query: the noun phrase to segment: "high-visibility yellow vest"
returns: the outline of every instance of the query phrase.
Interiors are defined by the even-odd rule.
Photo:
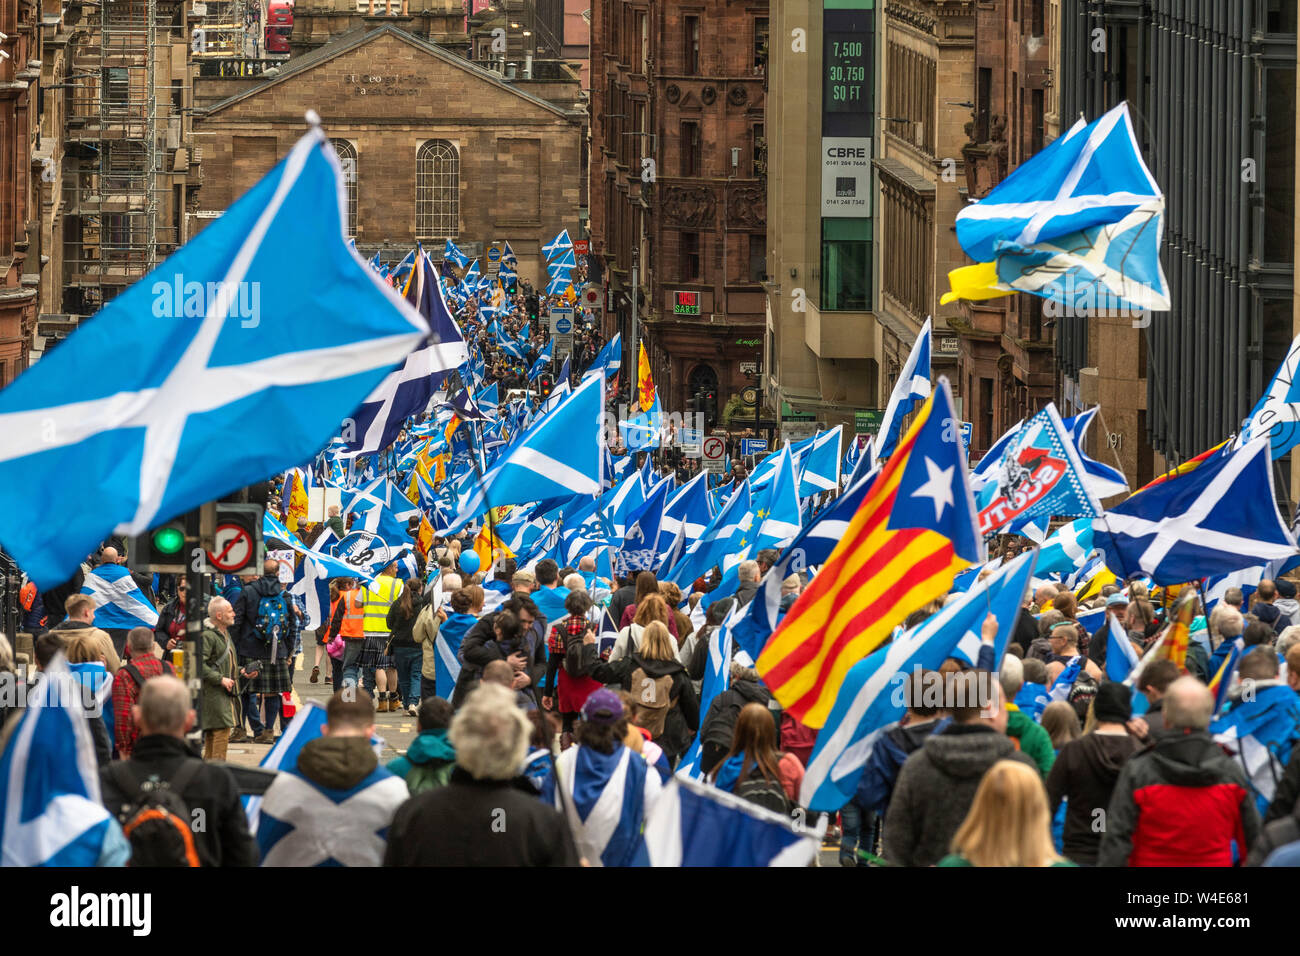
[[[380,576],[365,589],[364,629],[366,634],[389,634],[387,616],[389,609],[402,590],[402,582],[395,577]]]

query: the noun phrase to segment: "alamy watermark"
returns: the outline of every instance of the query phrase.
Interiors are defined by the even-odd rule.
[[[1133,328],[1145,328],[1151,325],[1151,311],[1132,304],[1114,293],[1098,281],[1076,281],[1073,275],[1067,275],[1060,284],[1064,301],[1049,297],[1043,304],[1043,316],[1048,319],[1097,317],[1103,315],[1130,319]]]
[[[256,328],[260,323],[261,290],[259,281],[233,283],[222,280],[213,282],[185,281],[183,275],[175,274],[170,282],[163,280],[156,281],[150,289],[154,297],[152,311],[156,318],[202,318],[215,309],[231,317],[240,318],[242,328]]]

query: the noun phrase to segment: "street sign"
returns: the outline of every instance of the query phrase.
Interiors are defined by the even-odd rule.
[[[818,432],[818,424],[814,421],[791,421],[787,419],[781,422],[781,435],[784,442],[790,443],[811,437]]]
[[[708,436],[701,442],[702,464],[704,470],[716,474],[722,474],[724,470],[725,439],[717,436]]]
[[[504,247],[502,243],[493,243],[488,249],[486,253],[486,263],[485,274],[490,276],[498,275],[504,252]]]
[[[676,291],[674,295],[674,315],[698,316],[701,314],[700,307],[701,294],[697,292]]]
[[[598,286],[592,285],[586,285],[582,291],[581,296],[581,301],[584,307],[591,310],[599,309],[601,301],[601,292]]]
[[[742,374],[753,375],[758,373],[758,362],[740,362],[740,370]]]
[[[747,455],[765,453],[768,451],[768,443],[767,439],[742,439],[741,446],[742,455]]]
[[[701,453],[702,436],[700,430],[683,427],[680,431],[678,442],[684,455],[689,458],[699,458]]]
[[[552,358],[557,367],[563,362],[564,357],[570,354],[573,348],[574,309],[570,307],[561,307],[551,309],[549,316],[551,336],[554,343]]]
[[[555,325],[556,333],[560,335],[569,335],[572,331],[572,323],[571,319],[562,317],[556,320]]]
[[[573,240],[573,250],[576,255],[589,255],[589,239]]]
[[[972,435],[973,427],[972,423],[963,421],[961,424],[961,433],[964,449],[969,454],[970,442]]]
[[[883,410],[873,409],[869,410],[855,410],[855,433],[860,434],[874,434],[878,432],[883,418]]]
[[[213,551],[208,553],[208,560],[216,571],[222,573],[232,573],[246,566],[253,555],[254,543],[247,530],[240,525],[231,523],[217,525],[215,536],[215,545]]]

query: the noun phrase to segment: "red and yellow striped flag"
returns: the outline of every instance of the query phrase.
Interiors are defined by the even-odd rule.
[[[1155,654],[1153,659],[1168,659],[1175,663],[1183,674],[1187,673],[1186,662],[1190,633],[1190,626],[1194,617],[1197,604],[1194,593],[1184,598],[1177,608],[1175,620],[1168,627]]]
[[[882,644],[906,616],[949,590],[956,573],[971,563],[957,556],[951,539],[929,528],[890,529],[888,525],[913,448],[935,405],[933,394],[916,415],[914,423],[871,487],[837,547],[775,631],[757,660],[757,669],[775,697],[794,718],[813,728],[823,727],[848,670]]]

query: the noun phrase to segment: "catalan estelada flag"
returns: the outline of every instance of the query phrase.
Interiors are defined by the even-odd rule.
[[[1190,628],[1197,604],[1194,593],[1183,599],[1177,608],[1175,620],[1168,627],[1160,643],[1154,659],[1168,659],[1175,663],[1183,674],[1187,673],[1185,661],[1189,643]]]
[[[907,615],[950,590],[956,572],[985,558],[967,478],[966,463],[948,382],[942,378],[866,495],[838,545],[768,641],[756,666],[772,693],[793,717],[811,727],[823,727],[848,670],[882,644]]]
[[[1158,476],[1133,493],[1136,494],[1173,478],[1189,473],[1216,455],[1224,451],[1229,442],[1225,440],[1170,470]]]
[[[640,343],[637,384],[637,391],[641,412],[650,411],[655,401],[655,389],[651,374],[650,364],[644,343]]]

